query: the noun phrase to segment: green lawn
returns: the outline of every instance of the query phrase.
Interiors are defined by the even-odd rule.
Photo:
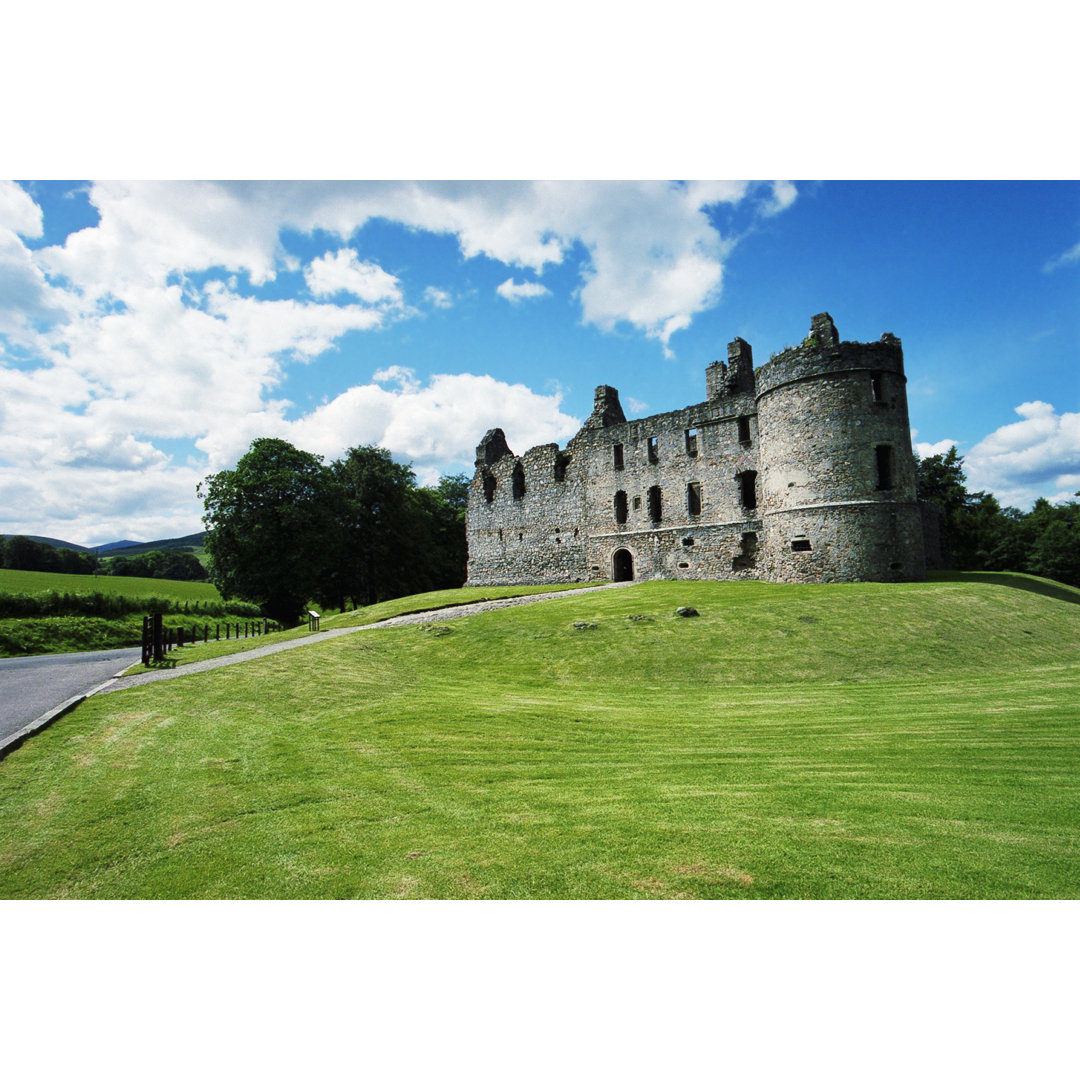
[[[5,897],[1018,898],[1080,896],[1080,605],[1007,584],[962,580],[910,585],[785,586],[761,584],[651,583],[476,616],[436,627],[370,631],[215,672],[91,699],[0,762],[0,895]],[[696,620],[673,616],[684,603],[702,612]]]

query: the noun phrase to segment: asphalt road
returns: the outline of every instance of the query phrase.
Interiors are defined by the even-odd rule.
[[[0,659],[0,741],[72,697],[87,692],[140,659],[140,649],[136,647],[106,651]]]

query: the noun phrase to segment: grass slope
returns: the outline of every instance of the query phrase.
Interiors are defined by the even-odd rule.
[[[89,700],[0,763],[0,895],[7,897],[376,897],[599,898],[1078,897],[1080,885],[1080,606],[1021,588],[961,580],[910,585],[788,586],[659,582],[475,616],[438,627],[372,631],[204,675]],[[681,603],[699,608],[700,619],[675,618]]]

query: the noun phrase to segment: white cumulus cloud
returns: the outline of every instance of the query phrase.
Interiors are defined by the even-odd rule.
[[[317,296],[331,296],[340,292],[348,293],[369,304],[382,304],[399,305],[403,302],[399,280],[371,261],[360,261],[356,251],[346,248],[315,258],[305,270],[305,279],[311,292]]]
[[[1041,494],[1058,500],[1070,496],[1077,490],[1075,482],[1080,470],[1080,413],[1058,413],[1053,405],[1042,401],[1024,402],[1015,409],[1021,420],[1003,426],[986,436],[965,455],[965,469],[968,475],[970,490],[989,489],[1006,505],[1025,506]]]
[[[512,303],[518,302],[524,299],[531,299],[550,295],[550,290],[538,282],[528,282],[516,283],[510,276],[495,289],[497,294]]]

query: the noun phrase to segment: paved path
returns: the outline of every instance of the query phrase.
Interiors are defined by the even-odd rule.
[[[0,659],[0,747],[11,736],[33,722],[72,699],[78,698],[138,661],[140,657],[139,647],[87,653],[57,654]]]
[[[150,683],[187,676],[292,649],[318,644],[330,639],[359,632],[392,627],[445,621],[479,613],[544,601],[568,598],[592,592],[629,586],[634,582],[621,582],[583,588],[494,600],[487,600],[429,611],[403,615],[364,625],[331,629],[307,637],[263,645],[245,652],[198,661],[171,669],[152,671],[117,679],[101,689],[100,693],[111,693]]]

